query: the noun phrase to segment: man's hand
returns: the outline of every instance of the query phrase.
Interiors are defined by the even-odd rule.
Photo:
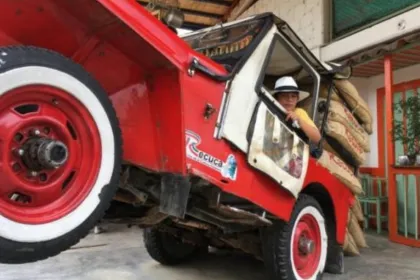
[[[292,111],[290,111],[287,113],[286,120],[286,121],[290,120],[294,121],[298,121],[297,122],[300,126],[300,119],[296,113]]]
[[[291,120],[292,122],[296,121],[298,124],[301,130],[308,136],[309,140],[313,142],[313,143],[317,143],[321,140],[321,136],[319,130],[306,122],[301,120],[297,114],[293,111],[289,111],[286,117],[286,121]]]

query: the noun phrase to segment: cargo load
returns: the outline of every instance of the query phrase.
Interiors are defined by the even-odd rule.
[[[333,80],[332,92],[328,102],[328,93],[329,85],[325,83],[321,84],[319,98],[316,107],[318,111],[317,119],[315,120],[317,127],[322,127],[323,121],[325,121],[324,130],[324,138],[322,142],[323,152],[317,162],[329,170],[332,174],[348,187],[355,197],[355,201],[353,207],[349,210],[346,236],[343,248],[346,255],[360,255],[360,249],[368,246],[360,223],[364,221],[363,211],[357,196],[363,194],[363,190],[359,179],[357,175],[357,170],[366,161],[366,153],[370,151],[370,147],[369,136],[372,132],[372,117],[367,104],[360,96],[355,86],[348,79],[342,78]],[[308,98],[298,105],[309,113],[313,103],[313,98]]]

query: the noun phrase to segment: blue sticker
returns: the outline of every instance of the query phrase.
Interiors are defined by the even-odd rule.
[[[228,178],[232,180],[236,180],[237,174],[237,162],[235,157],[232,153],[227,157],[226,162],[201,150],[198,147],[201,142],[201,137],[197,134],[191,131],[186,131],[186,151],[187,157],[191,159],[209,167],[219,172],[223,177]]]

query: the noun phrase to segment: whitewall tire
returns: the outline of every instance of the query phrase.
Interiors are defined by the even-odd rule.
[[[115,111],[105,91],[83,68],[70,60],[56,53],[43,49],[31,47],[0,48],[0,135],[0,140],[5,144],[0,147],[1,163],[6,167],[0,170],[0,263],[21,263],[37,261],[53,256],[74,245],[92,229],[108,207],[117,189],[121,162],[122,146],[121,134]]]

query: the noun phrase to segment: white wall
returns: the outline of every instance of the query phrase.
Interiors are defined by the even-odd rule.
[[[367,155],[367,159],[364,167],[378,167],[378,153],[384,151],[378,151],[378,144],[377,125],[377,108],[376,95],[377,89],[384,87],[384,75],[382,74],[367,79],[363,78],[352,78],[352,81],[358,90],[360,95],[365,99],[372,113],[373,121],[373,126],[374,130],[372,135],[370,137],[370,142],[371,152]],[[416,65],[394,71],[394,84],[400,83],[413,80],[420,79],[420,64],[416,64]]]
[[[329,29],[328,18],[326,12],[329,1],[325,0],[259,0],[241,15],[239,18],[247,17],[256,14],[267,12],[272,12],[279,17],[287,22],[309,48],[317,50],[318,47],[324,44],[328,34]]]

